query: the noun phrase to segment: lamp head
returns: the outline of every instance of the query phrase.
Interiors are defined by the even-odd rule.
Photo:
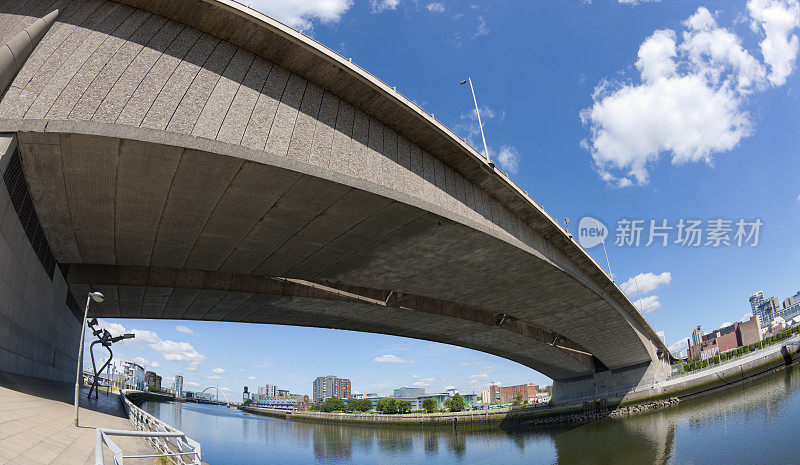
[[[98,321],[96,317],[88,321],[87,324],[89,327],[93,327],[98,324]]]
[[[462,80],[460,83],[460,85],[463,85],[467,83],[469,81],[465,80]]]
[[[104,296],[102,293],[98,292],[90,292],[89,295],[94,301],[99,303],[104,301]]]

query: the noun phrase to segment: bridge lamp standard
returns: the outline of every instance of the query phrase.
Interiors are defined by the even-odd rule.
[[[98,292],[88,292],[87,301],[83,318],[79,347],[76,371],[76,379],[74,396],[75,418],[75,426],[79,427],[79,392],[81,372],[81,367],[84,345],[85,331],[87,324],[87,317],[90,304],[92,300],[98,303],[105,301],[102,293]],[[96,319],[93,319],[91,325],[93,326],[97,324]]]
[[[491,164],[490,156],[489,153],[485,138],[481,120],[480,113],[475,94],[473,85],[470,78],[468,76],[467,80],[460,81],[460,85],[465,85],[463,84],[469,83],[472,94],[475,107],[483,144],[484,148],[484,155],[487,161]]]

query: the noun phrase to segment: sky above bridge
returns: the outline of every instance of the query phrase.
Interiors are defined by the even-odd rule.
[[[491,158],[556,219],[569,218],[569,230],[611,274],[675,351],[683,348],[692,328],[700,323],[707,331],[747,316],[749,294],[761,290],[782,300],[800,290],[800,130],[800,74],[797,69],[800,5],[797,0],[650,1],[640,0],[493,1],[472,3],[452,0],[254,0],[251,6],[307,34],[384,80],[482,151],[471,95],[459,82],[470,75],[474,83]],[[309,395],[314,377],[330,374],[351,378],[354,391],[390,394],[393,388],[413,384],[435,392],[451,385],[476,393],[493,380],[507,385],[525,382],[548,383],[544,376],[510,361],[466,349],[395,337],[330,330],[259,325],[114,319],[115,329],[137,329],[137,339],[119,348],[117,357],[136,359],[168,378],[183,372],[188,390],[217,384],[239,394],[243,385],[275,384]],[[598,233],[605,237],[607,260]]]

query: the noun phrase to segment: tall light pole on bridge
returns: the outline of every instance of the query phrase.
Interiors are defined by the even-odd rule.
[[[472,94],[480,130],[484,149],[484,155],[487,161],[487,162],[491,163],[490,157],[488,149],[486,142],[481,120],[480,113],[475,94],[473,85],[469,76],[467,79],[460,82],[460,85],[465,85],[463,84],[469,83]]]
[[[83,317],[81,331],[76,372],[76,377],[74,397],[75,415],[75,426],[79,427],[79,394],[83,353],[85,335],[85,331],[87,324],[87,317],[90,304],[92,300],[99,303],[104,301],[104,297],[102,293],[98,292],[88,292],[87,301]]]

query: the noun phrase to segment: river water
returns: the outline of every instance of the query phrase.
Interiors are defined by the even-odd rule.
[[[800,369],[796,366],[718,392],[684,401],[675,407],[624,419],[606,419],[575,427],[540,430],[494,431],[463,431],[308,424],[246,414],[236,409],[210,405],[146,402],[143,409],[186,433],[202,445],[203,459],[211,465],[270,464],[535,464],[703,464],[707,463],[776,464],[800,464]]]

